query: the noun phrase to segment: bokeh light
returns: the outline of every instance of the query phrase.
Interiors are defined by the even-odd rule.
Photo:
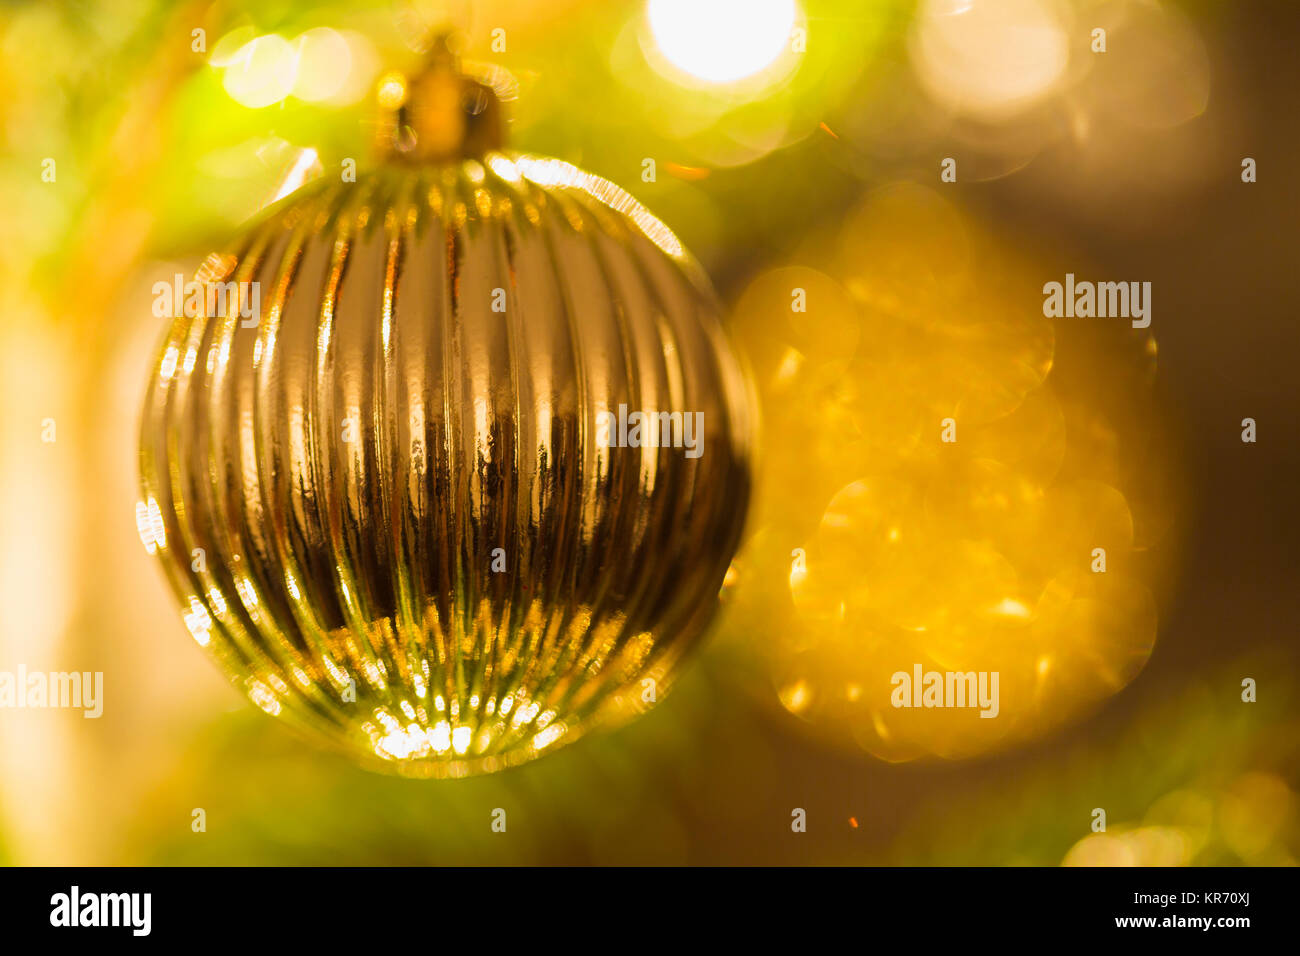
[[[1149,808],[1140,824],[1120,822],[1107,826],[1106,831],[1090,833],[1072,846],[1062,861],[1062,866],[1193,866],[1203,854],[1226,855],[1234,863],[1270,866],[1294,866],[1297,862],[1287,848],[1295,842],[1298,821],[1296,793],[1278,774],[1254,771],[1239,775],[1220,787],[1176,790],[1163,795]]]
[[[912,48],[913,62],[924,85],[936,98],[958,112],[989,118],[1001,118],[1025,108],[1051,92],[1066,70],[1069,54],[1066,32],[1056,0],[922,0],[913,28]]]
[[[293,47],[287,40],[275,34],[268,34],[251,39],[234,53],[224,72],[223,85],[232,98],[244,106],[256,109],[272,105],[284,99],[293,90],[297,73],[297,58]]]
[[[223,87],[233,100],[246,108],[257,109],[281,103],[290,95],[304,102],[338,106],[353,103],[366,95],[378,68],[377,57],[370,41],[358,33],[322,27],[306,30],[289,41],[276,34],[255,35],[251,27],[243,26],[219,38],[208,58],[209,65],[222,70]]]
[[[1124,460],[1142,428],[1113,413],[1107,403],[1145,404],[1154,352],[1148,336],[1095,327],[1096,336],[1063,335],[1042,313],[1036,265],[994,238],[931,188],[901,182],[871,192],[845,219],[826,257],[830,272],[789,265],[761,273],[738,300],[734,321],[755,368],[771,454],[760,480],[759,533],[740,563],[732,596],[740,619],[771,637],[755,649],[776,699],[818,736],[855,745],[885,760],[969,756],[1042,735],[1125,686],[1144,665],[1155,643],[1157,613],[1153,590],[1135,570],[1135,462]],[[891,676],[932,671],[999,675],[997,719],[981,719],[976,709],[899,708],[891,696]],[[1173,465],[1158,459],[1146,464],[1158,473]],[[1131,357],[1116,362],[1099,343]]]
[[[749,77],[772,64],[789,44],[796,17],[795,0],[649,0],[647,11],[648,20],[659,48],[673,65],[691,75],[712,83],[729,83]]]
[[[328,28],[315,28],[299,35],[291,44],[296,50],[296,74],[291,93],[298,98],[308,102],[327,101],[336,96],[345,85],[352,68],[350,46],[346,38],[336,31]]]

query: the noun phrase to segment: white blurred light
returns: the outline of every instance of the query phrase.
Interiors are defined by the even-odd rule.
[[[306,148],[299,151],[295,159],[289,167],[278,187],[265,205],[269,205],[278,201],[298,189],[307,182],[317,177],[323,170],[317,151],[312,148]]]
[[[347,30],[342,30],[337,33],[348,45],[350,69],[346,73],[343,83],[336,93],[329,97],[328,102],[332,105],[345,105],[357,102],[369,96],[381,67],[379,54],[369,39],[362,34]]]
[[[715,83],[733,82],[755,74],[775,61],[787,47],[796,18],[795,0],[649,0],[648,19],[658,48],[674,66],[698,78]]]
[[[228,67],[249,42],[256,38],[257,34],[255,29],[250,25],[245,25],[231,31],[222,36],[213,46],[208,59],[209,64],[214,67],[221,68]]]
[[[275,33],[254,38],[233,54],[225,68],[223,84],[230,96],[242,105],[251,108],[261,108],[281,101],[293,90],[297,74],[298,57],[293,45]]]
[[[351,47],[344,36],[330,28],[315,28],[301,34],[291,43],[297,52],[296,76],[292,92],[299,99],[312,102],[330,100],[344,88],[352,67]]]
[[[911,45],[913,64],[920,80],[932,96],[959,112],[990,120],[1005,119],[1052,92],[1064,73],[1068,60],[1067,31],[1055,0],[924,0],[917,10]]]

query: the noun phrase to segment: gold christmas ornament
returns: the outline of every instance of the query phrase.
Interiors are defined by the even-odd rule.
[[[260,709],[323,733],[368,763],[416,776],[457,776],[520,763],[656,701],[708,624],[739,537],[749,496],[751,421],[746,389],[705,276],[667,228],[618,186],[560,161],[502,151],[501,107],[491,85],[462,74],[444,42],[416,80],[391,73],[380,82],[384,160],[354,182],[319,180],[277,203],[224,254],[209,257],[196,278],[211,305],[172,323],[149,385],[142,430],[140,528],[146,547],[161,558],[192,635]]]

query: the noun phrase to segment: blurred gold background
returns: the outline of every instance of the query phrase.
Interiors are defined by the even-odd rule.
[[[786,4],[764,3],[720,25],[728,43],[699,45],[705,2],[683,19],[639,2],[165,3],[10,3],[0,9],[0,534],[0,669],[104,671],[104,716],[57,710],[0,710],[0,860],[16,864],[209,863],[584,863],[1293,864],[1300,848],[1295,536],[1297,290],[1290,276],[1300,201],[1287,166],[1298,147],[1294,4],[1055,0],[796,3],[791,14],[807,48],[789,49]],[[670,225],[713,276],[762,390],[780,382],[788,347],[762,320],[763,283],[819,289],[843,302],[796,331],[799,373],[854,356],[894,372],[920,362],[915,382],[972,381],[945,349],[901,353],[868,318],[922,288],[936,296],[917,308],[932,319],[966,308],[992,330],[1062,274],[1152,281],[1154,347],[1108,353],[1083,330],[1059,325],[1041,370],[1074,354],[1077,402],[1106,413],[1121,448],[1134,428],[1160,452],[1129,464],[1161,481],[1129,490],[1140,571],[1158,606],[1158,635],[1145,666],[1075,711],[1042,715],[1021,741],[905,763],[845,733],[845,712],[810,712],[782,667],[787,620],[753,612],[745,576],[811,538],[835,492],[861,477],[852,458],[905,444],[909,404],[836,396],[782,422],[782,398],[766,394],[765,499],[784,501],[785,528],[759,505],[716,636],[663,703],[632,725],[498,775],[439,784],[382,778],[313,748],[236,697],[191,642],[135,527],[137,425],[147,364],[163,327],[151,312],[153,282],[184,272],[273,197],[287,177],[366,158],[373,130],[367,97],[381,69],[415,62],[414,44],[430,25],[450,22],[466,35],[465,56],[505,66],[519,82],[511,144],[567,160],[621,184]],[[974,370],[1035,368],[1031,334],[996,338]],[[835,444],[834,414],[865,433],[851,450]],[[781,569],[789,610],[815,595]],[[1018,407],[1041,378],[1028,380],[993,417]],[[942,158],[957,158],[957,183],[940,182]],[[1240,441],[1242,418],[1259,422],[1258,443]],[[1258,680],[1258,703],[1241,702],[1242,678]],[[1259,182],[1241,182],[1242,158],[1259,162]],[[1107,810],[1108,833],[1089,834],[1096,807]],[[492,809],[508,811],[508,833],[491,832]],[[807,810],[807,833],[791,833],[792,809]],[[1106,29],[1106,53],[1090,50],[1095,27]]]

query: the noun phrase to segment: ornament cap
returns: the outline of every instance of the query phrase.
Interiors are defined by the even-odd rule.
[[[480,157],[491,151],[501,149],[505,143],[502,100],[491,84],[475,77],[464,70],[449,33],[441,33],[434,37],[420,71],[408,76],[396,70],[384,74],[378,83],[377,100],[381,114],[379,148],[385,159],[421,164],[447,162]]]

